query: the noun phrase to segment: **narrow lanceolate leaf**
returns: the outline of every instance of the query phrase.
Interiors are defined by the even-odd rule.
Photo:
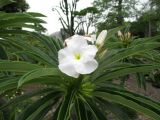
[[[0,8],[4,6],[13,2],[15,1],[11,0],[0,0]]]
[[[146,106],[140,105],[142,104],[126,97],[124,97],[120,95],[116,95],[112,93],[102,92],[98,92],[98,91],[94,93],[96,97],[98,97],[105,100],[110,101],[114,103],[117,103],[130,108],[149,117],[150,117],[151,120],[159,120],[160,118],[160,114],[155,111],[157,110],[153,110],[153,109]]]
[[[47,94],[47,95],[35,102],[30,105],[25,109],[24,110],[19,116],[17,119],[18,120],[36,120],[35,117],[36,119],[38,115],[39,116],[38,120],[40,120],[40,116],[42,119],[45,115],[45,114],[43,115],[43,113],[39,114],[39,113],[50,106],[50,108],[54,107],[52,105],[55,101],[56,98],[60,96],[60,92],[54,92]],[[42,114],[43,116],[41,116]],[[57,100],[56,101],[57,103]]]
[[[27,23],[44,23],[46,22],[40,19],[26,16],[22,17],[17,17],[16,15],[12,14],[10,14],[11,17],[13,15],[14,16],[14,17],[14,18],[8,19],[2,20],[4,19],[0,20],[0,27],[4,28],[11,27],[12,27],[12,24],[16,24]]]
[[[38,96],[52,92],[54,89],[50,88],[46,88],[44,89],[38,90],[30,92],[15,98],[16,99],[11,100],[7,103],[1,106],[0,109],[1,110],[5,109],[5,108],[10,106],[11,105],[16,105],[20,103],[18,102],[22,102],[35,96]]]
[[[58,59],[58,55],[56,54],[58,54],[58,50],[61,50],[57,47],[56,43],[57,45],[56,41],[57,40],[51,37],[47,36],[45,36],[40,34],[34,33],[32,33],[31,36],[35,38],[33,39],[39,40],[37,41],[41,41],[39,42],[44,45],[46,47],[47,51],[51,53],[50,56],[52,56],[53,59],[57,60]]]
[[[57,67],[57,61],[55,59],[51,58],[47,52],[38,48],[39,47],[32,46],[26,42],[20,39],[17,40],[17,38],[15,39],[8,39],[10,40],[9,43],[10,43],[16,47],[17,47],[21,48],[19,53],[23,55],[26,54],[26,55],[32,57],[30,58],[34,58],[34,59],[47,65],[49,66],[53,65],[51,66]],[[37,37],[39,41],[39,39],[41,39],[45,41],[45,39],[42,39],[42,36],[41,38]],[[48,48],[48,46],[45,47]],[[17,55],[17,52],[16,53]]]
[[[39,27],[32,24],[20,23],[12,23],[10,26],[10,27],[15,28],[23,28],[21,27],[26,28],[30,28],[35,30],[39,30]],[[7,25],[3,25],[3,28],[5,28],[9,25],[5,24]]]
[[[0,61],[0,71],[6,71],[21,72],[27,72],[35,69],[42,68],[41,66],[34,64],[32,64],[27,62],[17,61],[8,61],[2,60],[4,61]]]
[[[76,113],[78,120],[88,120],[87,113],[87,111],[83,102],[83,101],[77,98],[76,97],[75,105],[76,111],[77,115]]]
[[[53,106],[58,102],[56,101],[55,101],[52,103],[49,101],[45,103],[44,106],[43,105],[37,113],[32,120],[44,120],[45,116],[46,118],[47,113],[49,113],[49,111],[53,109]],[[31,118],[27,119],[30,120],[30,119]]]
[[[134,46],[140,44],[138,45],[142,44],[141,45],[145,43],[158,42],[160,40],[160,36],[158,34],[157,36],[144,38],[139,38],[135,40],[134,39],[131,43],[131,46]]]
[[[33,70],[23,75],[20,79],[18,83],[18,87],[19,87],[28,82],[30,82],[30,81],[35,79],[38,78],[46,76],[61,76],[61,74],[59,70],[55,68],[43,68],[39,69]]]
[[[127,114],[117,105],[105,100],[99,99],[96,100],[99,105],[99,108],[100,106],[102,110],[103,108],[103,111],[111,112],[118,120],[131,120]]]
[[[104,56],[100,62],[101,67],[102,66],[106,64],[107,64],[109,65],[119,61],[130,56],[137,55],[142,52],[146,51],[147,50],[151,50],[160,46],[160,43],[158,42],[151,42],[153,43],[149,43],[137,45],[133,47],[131,47],[124,49],[118,50],[116,54],[111,54],[111,55],[106,57]],[[110,52],[109,50],[108,52]],[[107,52],[106,54],[108,54]]]
[[[105,114],[105,111],[102,112],[102,110],[100,110],[98,105],[97,104],[97,103],[90,99],[87,99],[84,101],[86,105],[87,105],[89,109],[92,113],[96,120],[107,120],[107,118]]]
[[[138,103],[139,103],[143,106],[147,108],[147,107],[150,108],[151,108],[157,111],[157,113],[160,113],[160,103],[158,103],[158,102],[148,98],[144,96],[133,93],[128,91],[116,88],[110,88],[104,87],[106,88],[102,87],[101,87],[97,90],[101,91],[114,94],[116,95],[120,95],[127,98],[137,102]]]
[[[26,17],[31,18],[44,17],[46,17],[40,13],[28,12],[23,13],[19,12],[15,13],[8,13],[2,12],[0,15],[0,17],[2,17],[1,21],[2,20],[7,20],[17,18],[22,18]],[[33,22],[32,20],[31,22]],[[6,0],[6,1],[7,1],[8,0]]]
[[[152,65],[150,64],[151,65],[143,64],[145,65],[141,64],[143,65],[136,65],[128,67],[124,68],[126,67],[124,67],[120,69],[116,69],[112,71],[108,71],[106,74],[105,72],[101,74],[98,78],[94,78],[95,82],[99,82],[99,83],[101,82],[115,78],[119,78],[118,77],[126,75],[132,73],[142,72],[146,72],[156,69],[158,69],[160,66],[159,64]]]
[[[28,12],[26,13],[34,17],[46,17],[46,16],[40,13],[32,12]]]
[[[29,32],[25,30],[12,30],[14,29],[10,30],[3,29],[1,30],[0,28],[0,35],[2,38],[7,36],[7,37],[11,35],[9,34],[20,35],[30,35],[30,32]]]
[[[56,120],[69,120],[71,115],[70,111],[71,113],[71,111],[74,98],[75,91],[73,90],[68,90],[66,96],[65,94],[64,99],[59,110],[58,115]]]
[[[0,52],[1,50],[0,55],[0,59],[5,60],[9,59],[8,58],[8,56],[3,46],[0,45]]]
[[[0,80],[0,95],[2,91],[3,92],[10,90],[11,89],[17,88],[16,87],[18,83],[19,77],[7,77],[9,78],[1,79]]]

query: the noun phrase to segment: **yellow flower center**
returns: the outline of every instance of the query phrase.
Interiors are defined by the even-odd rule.
[[[78,53],[77,52],[74,56],[76,60],[80,60],[81,59],[81,55]]]

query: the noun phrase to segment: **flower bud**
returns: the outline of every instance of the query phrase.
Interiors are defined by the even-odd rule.
[[[122,32],[120,31],[118,31],[118,35],[119,37],[122,36]]]

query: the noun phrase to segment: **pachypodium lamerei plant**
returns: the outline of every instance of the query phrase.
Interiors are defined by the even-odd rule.
[[[37,64],[35,64],[23,61],[0,61],[0,70],[15,73],[0,79],[2,79],[0,86],[3,95],[8,91],[15,89],[22,89],[25,85],[37,83],[43,85],[35,90],[28,92],[24,92],[24,94],[17,97],[0,107],[0,111],[9,106],[21,104],[28,99],[32,99],[33,103],[20,112],[16,118],[16,120],[41,120],[46,119],[49,115],[54,120],[107,120],[107,116],[111,113],[115,119],[124,120],[132,120],[119,106],[127,107],[148,117],[153,120],[160,120],[160,103],[144,96],[133,93],[118,85],[109,81],[111,80],[128,74],[140,72],[144,72],[159,68],[160,66],[158,63],[140,64],[133,64],[121,62],[121,60],[129,56],[142,52],[151,48],[145,44],[134,46],[124,49],[112,50],[105,47],[109,36],[114,35],[110,32],[106,37],[107,31],[103,31],[91,44],[87,43],[87,37],[75,35],[65,41],[65,44],[59,40],[54,39],[43,35],[32,33],[34,39],[38,40],[42,43],[44,47],[43,49],[33,46],[29,46],[27,42],[19,39],[10,38],[10,44],[17,48],[14,53],[20,56],[22,54],[34,59]],[[155,41],[153,49],[160,43]]]

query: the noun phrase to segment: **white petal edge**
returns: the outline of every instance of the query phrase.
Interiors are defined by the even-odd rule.
[[[67,60],[72,61],[68,59],[72,58],[73,51],[74,50],[68,47],[65,48],[64,48],[58,51],[58,60],[60,64],[63,63],[65,63]]]
[[[65,41],[68,47],[69,46],[87,46],[88,45],[87,41],[84,36],[76,35],[75,35],[70,38],[65,40]]]
[[[58,66],[61,72],[62,72],[68,75],[69,76],[76,78],[78,78],[79,77],[79,73],[77,72],[76,71],[74,66],[73,63],[68,63],[67,61],[63,64],[59,64]]]
[[[76,72],[80,73],[81,74],[89,74],[93,72],[97,69],[98,66],[98,62],[94,59],[89,61],[88,61],[84,63],[77,63],[75,66]]]
[[[95,57],[98,50],[96,46],[94,45],[88,45],[87,47],[83,48],[82,52],[81,50],[82,54],[82,59],[86,59],[86,57],[94,58]]]
[[[58,51],[58,61],[60,61],[66,57],[67,52],[65,48]]]

